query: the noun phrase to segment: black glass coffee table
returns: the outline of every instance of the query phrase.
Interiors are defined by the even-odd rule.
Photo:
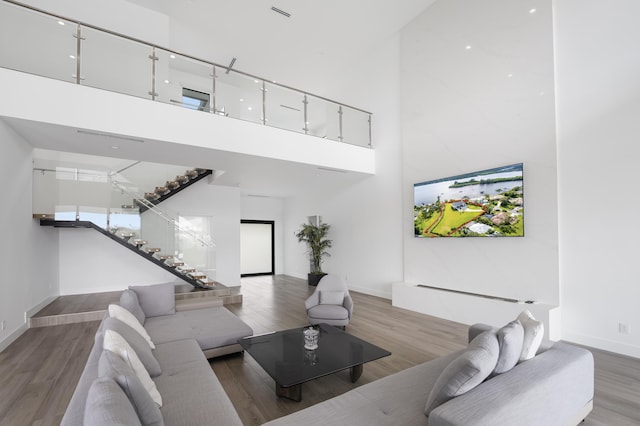
[[[306,327],[264,334],[240,339],[239,343],[274,380],[276,384],[276,392],[278,396],[300,401],[302,394],[301,389],[302,383],[349,368],[352,382],[356,382],[363,372],[363,364],[392,354],[388,351],[326,324],[321,324],[315,327],[319,330],[318,348],[314,350],[308,350],[304,348],[304,342],[303,331]]]

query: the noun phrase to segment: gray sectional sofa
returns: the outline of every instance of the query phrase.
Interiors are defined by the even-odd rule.
[[[243,350],[237,343],[238,339],[254,334],[251,328],[222,306],[176,311],[172,284],[144,287],[131,287],[123,293],[119,303],[140,320],[155,346],[154,350],[133,328],[109,315],[103,320],[95,336],[95,342],[78,384],[61,422],[62,426],[135,424],[166,425],[202,425],[206,424],[243,425],[238,414],[212,370],[207,358]],[[129,343],[150,375],[162,399],[162,406],[158,407],[145,392],[138,392],[142,384],[128,365],[122,365],[122,361],[103,348],[106,332],[115,331]]]
[[[460,351],[416,366],[354,389],[344,394],[265,424],[270,426],[301,425],[370,425],[489,426],[503,425],[532,426],[577,425],[591,412],[594,392],[594,367],[592,354],[587,350],[563,343],[548,344],[542,346],[534,357],[518,364],[507,372],[488,378],[474,388],[439,405],[425,417],[425,408],[431,392],[441,375],[465,351]],[[489,327],[477,325],[470,328],[470,337],[474,337]]]

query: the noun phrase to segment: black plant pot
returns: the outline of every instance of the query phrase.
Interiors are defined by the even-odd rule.
[[[309,273],[308,276],[308,285],[313,286],[317,286],[320,280],[326,275],[328,274],[324,273],[316,274],[318,273]]]

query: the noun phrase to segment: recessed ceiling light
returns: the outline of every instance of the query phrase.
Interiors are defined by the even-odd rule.
[[[173,54],[171,54],[170,57],[171,59],[175,59],[177,57]]]
[[[168,80],[164,80],[164,83],[168,84],[171,82]]]
[[[254,79],[254,83],[259,83],[259,80],[258,79]]]
[[[529,10],[529,13],[532,14],[536,13],[537,9],[533,8]]]
[[[514,74],[511,73],[507,74],[508,79],[509,78],[512,78],[514,76],[512,75]]]
[[[251,106],[247,108],[249,109],[247,110],[252,111],[252,107]]]
[[[242,98],[240,98],[239,101],[242,102],[245,100]]]
[[[466,50],[470,50],[471,49],[471,45],[467,45],[465,48]]]
[[[58,23],[59,25],[63,26],[66,24],[64,22],[59,20]]]
[[[73,55],[69,55],[69,58],[74,59],[75,59],[77,58]]]

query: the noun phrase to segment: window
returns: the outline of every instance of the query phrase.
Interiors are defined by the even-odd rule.
[[[187,108],[195,110],[206,111],[210,111],[210,95],[206,93],[187,88],[183,88],[182,93],[183,91],[182,101],[183,105]]]

